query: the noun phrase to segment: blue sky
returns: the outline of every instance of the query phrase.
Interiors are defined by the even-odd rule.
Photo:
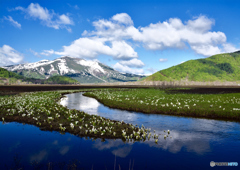
[[[148,75],[160,70],[176,65],[188,60],[208,57],[215,54],[236,51],[240,49],[240,21],[239,23],[240,14],[239,9],[240,5],[240,1],[236,0],[173,0],[155,1],[147,0],[129,1],[125,0],[117,1],[86,0],[78,1],[51,1],[41,0],[37,1],[19,0],[0,0],[0,66],[31,62],[35,62],[45,59],[52,60],[67,55],[73,57],[83,58],[89,60],[97,60],[121,72],[128,72],[138,74],[144,74]]]

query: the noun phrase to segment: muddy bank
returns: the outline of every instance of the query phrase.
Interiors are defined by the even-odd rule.
[[[26,92],[45,91],[68,90],[86,89],[99,88],[158,88],[160,87],[153,86],[149,86],[129,85],[9,85],[7,86],[0,86],[0,94],[16,94],[22,92]],[[179,90],[173,90],[176,92],[192,93],[207,94],[212,94],[231,93],[240,93],[240,87],[238,86],[183,86],[180,88],[193,88],[190,90],[191,89]]]

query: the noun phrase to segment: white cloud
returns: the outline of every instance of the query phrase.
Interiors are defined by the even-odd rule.
[[[52,10],[50,11],[46,8],[44,8],[37,3],[32,3],[26,8],[24,8],[20,6],[15,8],[15,10],[20,10],[26,13],[27,14],[26,16],[30,18],[37,19],[39,19],[42,23],[42,24],[55,29],[65,28],[66,29],[70,32],[71,32],[71,29],[66,25],[73,25],[74,23],[70,18],[68,15],[64,14],[60,15],[56,13]]]
[[[70,32],[71,34],[72,30],[71,28],[70,28],[66,28],[68,32]]]
[[[2,45],[4,46],[0,47],[0,64],[1,66],[5,66],[19,63],[20,62],[23,60],[23,55],[21,54],[17,51],[11,47],[7,45]]]
[[[50,15],[48,10],[46,7],[45,9],[42,7],[37,3],[36,4],[32,3],[28,6],[27,11],[28,13],[31,17],[40,19],[41,20],[48,20],[52,18],[52,15]]]
[[[79,5],[72,5],[68,3],[67,3],[69,7],[71,7],[77,10],[81,9],[77,6]]]
[[[119,63],[117,63],[112,67],[115,69],[121,72],[135,74],[143,74],[144,72],[144,70],[142,69],[133,69],[127,66],[125,66]]]
[[[144,27],[134,27],[131,17],[125,13],[120,13],[113,16],[109,19],[100,19],[93,22],[94,30],[90,31],[84,30],[81,37],[77,39],[67,46],[63,46],[61,51],[46,50],[41,53],[45,55],[55,54],[64,56],[67,55],[74,57],[85,58],[96,58],[97,56],[102,54],[111,56],[115,59],[122,60],[130,60],[128,61],[121,61],[113,66],[119,70],[124,72],[139,73],[143,73],[143,69],[133,69],[129,67],[141,67],[145,65],[138,59],[138,55],[132,46],[138,44],[150,50],[163,50],[169,48],[176,48],[178,49],[190,47],[194,51],[199,54],[206,56],[210,56],[219,53],[232,51],[236,49],[234,46],[226,42],[227,38],[223,32],[217,31],[211,31],[212,27],[215,23],[214,20],[202,15],[200,16],[184,22],[178,18],[171,18],[168,20],[162,22],[152,23]],[[57,23],[67,24],[71,24],[71,21],[66,14],[58,15],[59,18]],[[48,16],[50,13],[47,9],[43,9],[43,16]],[[159,59],[160,63],[168,60],[166,59]]]
[[[127,61],[120,61],[119,63],[123,65],[125,65],[131,67],[135,67],[140,68],[144,66],[145,64],[140,60],[135,58]]]
[[[74,8],[78,10],[79,9],[78,5],[74,5]]]
[[[30,48],[29,50],[34,56],[41,57],[38,52],[35,51]]]
[[[231,52],[235,52],[239,50],[239,49],[234,47],[233,45],[229,43],[227,43],[223,44],[223,46],[224,52],[228,53]]]
[[[160,58],[159,61],[161,62],[165,62],[169,60],[167,59],[166,59]]]
[[[179,48],[177,49],[185,48],[188,46],[197,53],[202,55],[209,56],[221,52],[225,52],[225,48],[222,48],[222,45],[225,44],[227,39],[225,33],[218,31],[211,31],[212,27],[215,23],[215,21],[203,15],[195,18],[184,23],[178,18],[171,18],[167,21],[149,24],[148,26],[136,28],[133,26],[133,22],[130,16],[125,13],[120,13],[122,14],[117,14],[108,20],[103,19],[93,22],[93,26],[95,27],[95,30],[90,32],[84,31],[83,36],[96,36],[109,39],[110,40],[116,40],[122,39],[127,40],[131,40],[142,43],[143,47],[152,50],[163,50],[167,48]]]
[[[137,52],[135,52],[133,48],[128,44],[124,41],[123,40],[121,41],[112,41],[112,49],[114,52],[115,53],[116,53],[115,57],[119,59],[122,59],[127,58],[125,59],[137,57]]]
[[[69,17],[64,14],[63,14],[59,16],[59,20],[60,18],[59,23],[66,24],[72,24],[72,22]]]
[[[119,13],[121,14],[117,14],[112,17],[112,20],[119,22],[117,23],[122,23],[128,25],[132,25],[133,23],[132,19],[131,18],[128,14],[124,13]]]
[[[53,49],[49,50],[45,50],[41,53],[39,54],[47,56],[51,55],[55,53]]]
[[[144,74],[146,75],[150,75],[154,73],[158,71],[157,69],[152,68],[148,68],[147,71],[149,71],[151,74]]]
[[[145,47],[152,50],[162,50],[168,48],[184,48],[187,44],[196,52],[203,55],[208,56],[213,54],[213,52],[217,52],[218,45],[220,45],[226,41],[226,37],[224,33],[220,32],[213,32],[209,31],[213,25],[213,21],[203,16],[201,16],[194,20],[190,20],[184,25],[181,20],[176,18],[172,18],[167,21],[161,23],[161,22],[155,24],[151,24],[146,27],[140,28],[141,35],[137,37],[132,37],[135,39],[144,43]],[[207,48],[206,50],[206,46],[211,46],[211,52],[209,52]]]
[[[9,23],[10,21],[12,25],[20,29],[21,29],[21,24],[14,20],[13,19],[11,16],[6,17],[5,15],[4,18],[4,19],[9,21]]]
[[[45,50],[40,54],[46,55],[50,54],[55,54],[65,56],[67,55],[72,57],[83,58],[93,58],[101,54],[103,54],[111,56],[117,59],[129,59],[133,58],[138,57],[137,54],[131,46],[124,41],[123,40],[119,41],[111,41],[111,46],[106,45],[107,39],[93,37],[91,38],[80,38],[74,41],[71,45],[67,46],[63,46],[63,50],[61,51],[51,51],[51,53],[47,50]]]
[[[206,32],[211,29],[212,25],[216,24],[214,23],[216,22],[212,19],[210,19],[205,16],[200,16],[194,20],[190,20],[187,22],[187,26],[188,28],[197,32],[203,33]]]
[[[220,50],[218,46],[208,45],[203,44],[201,45],[192,45],[192,49],[199,54],[206,55],[204,56],[209,56],[221,53],[221,48]]]
[[[13,8],[15,9],[11,9],[8,11],[19,10],[23,11],[25,9],[23,7],[19,6],[17,7]]]

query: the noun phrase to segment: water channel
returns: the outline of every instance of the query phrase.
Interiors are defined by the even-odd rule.
[[[0,143],[0,169],[15,166],[16,160],[25,168],[32,168],[36,166],[48,169],[49,164],[56,169],[60,169],[60,165],[66,167],[75,161],[78,166],[83,169],[152,169],[211,169],[210,164],[211,161],[218,162],[236,162],[240,163],[240,123],[236,122],[173,116],[137,113],[115,109],[111,109],[101,104],[95,99],[83,96],[82,93],[67,94],[59,103],[70,109],[77,109],[87,113],[125,122],[144,126],[153,130],[160,134],[158,144],[152,140],[143,142],[125,143],[120,139],[116,140],[81,138],[67,133],[63,135],[58,132],[41,131],[40,129],[34,126],[17,123],[8,123],[0,124],[0,134],[1,138]],[[164,139],[165,130],[170,130],[170,134],[168,138]]]

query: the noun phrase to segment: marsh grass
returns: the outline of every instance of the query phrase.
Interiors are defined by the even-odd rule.
[[[76,110],[70,110],[57,103],[63,96],[63,94],[74,93],[72,92],[89,91],[87,90],[69,90],[65,91],[57,91],[39,92],[21,93],[15,96],[3,97],[0,98],[0,119],[3,123],[6,122],[16,121],[16,122],[32,124],[41,128],[42,130],[59,131],[62,133],[68,132],[80,136],[86,136],[94,138],[120,138],[124,140],[140,140],[144,139],[140,136],[144,133],[147,133],[148,130],[143,127],[140,128],[131,124],[126,124],[128,123],[108,119],[98,116],[94,115],[90,115],[84,112]],[[96,91],[100,89],[91,89],[91,91]],[[101,91],[105,91],[103,88]]]
[[[227,119],[231,120],[240,121],[240,93],[213,94],[196,94],[174,93],[175,88],[169,89],[161,89],[151,88],[149,89],[128,89],[128,91],[124,90],[112,90],[110,89],[102,91],[102,90],[91,92],[84,93],[85,96],[96,98],[99,101],[105,105],[112,108],[122,109],[132,111],[148,113],[163,114],[176,115],[196,117],[201,117],[221,119]],[[190,89],[189,87],[184,89]]]

